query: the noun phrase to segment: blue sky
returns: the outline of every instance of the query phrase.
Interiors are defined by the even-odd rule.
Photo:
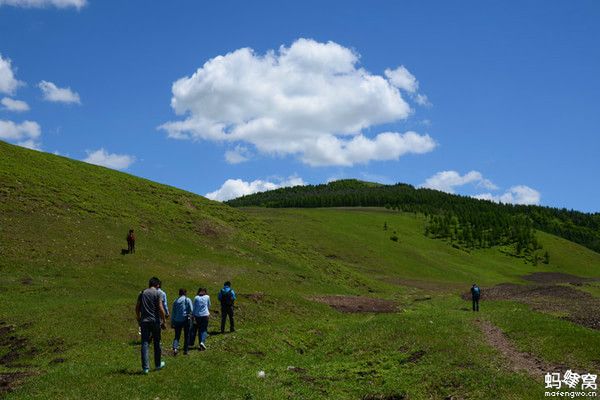
[[[350,177],[387,183],[402,182],[506,202],[533,203],[600,212],[600,189],[596,172],[600,170],[600,74],[600,4],[596,1],[468,1],[278,2],[119,1],[97,0],[0,0],[0,139],[101,164],[218,199],[286,184],[315,183]]]

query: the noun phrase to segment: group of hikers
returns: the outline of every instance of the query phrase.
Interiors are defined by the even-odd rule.
[[[174,330],[173,351],[174,355],[178,355],[181,336],[183,332],[183,351],[184,355],[188,354],[189,349],[193,347],[197,336],[198,338],[198,349],[202,351],[207,349],[206,343],[211,305],[211,301],[206,288],[200,287],[193,301],[187,296],[187,290],[183,288],[179,289],[179,297],[173,302],[170,313],[168,308],[167,296],[161,287],[162,283],[156,276],[149,279],[148,288],[139,293],[136,308],[136,316],[139,326],[141,337],[141,360],[143,373],[148,373],[150,368],[149,353],[150,342],[153,342],[154,352],[154,362],[157,370],[164,368],[166,362],[162,361],[161,336],[161,331],[166,329],[166,322],[169,318],[171,326]],[[229,281],[226,281],[217,296],[221,307],[221,333],[225,333],[226,320],[229,319],[230,332],[234,332],[234,303],[236,299],[236,295]]]

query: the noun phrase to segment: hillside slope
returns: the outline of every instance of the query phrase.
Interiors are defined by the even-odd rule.
[[[281,208],[290,207],[312,208],[317,207],[385,207],[407,212],[417,212],[433,217],[429,224],[428,231],[439,237],[450,238],[461,242],[471,248],[478,247],[492,247],[499,244],[509,244],[520,242],[521,248],[531,245],[531,252],[536,250],[537,244],[529,234],[529,228],[533,227],[578,243],[600,253],[600,213],[591,214],[570,210],[528,205],[501,204],[424,188],[417,189],[410,185],[400,183],[393,185],[374,184],[352,179],[346,179],[325,184],[288,187],[244,196],[228,201],[227,204],[237,207],[255,206]]]
[[[486,289],[501,282],[526,283],[521,277],[532,272],[558,272],[593,278],[600,278],[600,254],[552,235],[542,234],[541,239],[552,254],[550,264],[536,267],[492,249],[465,252],[423,236],[423,218],[382,209],[317,209],[309,210],[235,209],[193,194],[114,171],[51,155],[0,143],[0,346],[0,385],[7,398],[116,399],[176,399],[204,397],[214,399],[325,399],[398,398],[423,399],[447,397],[485,399],[492,393],[499,399],[539,398],[544,381],[512,369],[476,326],[479,318],[499,326],[519,351],[528,352],[552,365],[565,365],[580,370],[596,371],[598,355],[589,350],[600,348],[600,332],[564,318],[565,314],[515,299],[484,301],[479,316],[466,311],[470,305],[459,297],[475,279]],[[186,287],[191,295],[198,286],[207,286],[213,298],[224,280],[231,279],[240,296],[236,309],[238,326],[236,334],[212,335],[208,340],[209,351],[174,357],[169,352],[172,330],[166,331],[163,340],[167,369],[143,377],[139,372],[139,338],[133,312],[136,295],[154,274],[162,279],[170,301],[175,299],[178,287]],[[364,304],[364,298],[387,305],[387,313],[341,313],[327,305],[329,295],[353,296],[351,306]],[[136,255],[121,255],[127,229],[134,228],[139,236]],[[600,294],[597,282],[585,281],[579,286],[565,285],[583,296]],[[210,332],[218,325],[218,307],[213,307]],[[392,229],[398,233],[399,241],[389,240]],[[258,370],[266,371],[266,379],[256,379]],[[550,303],[554,296],[539,298]],[[381,229],[386,221],[390,231]]]

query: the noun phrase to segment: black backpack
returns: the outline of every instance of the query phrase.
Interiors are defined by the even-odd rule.
[[[225,306],[232,306],[234,302],[233,295],[232,291],[230,290],[226,292],[224,290],[222,293],[221,300],[221,304]]]

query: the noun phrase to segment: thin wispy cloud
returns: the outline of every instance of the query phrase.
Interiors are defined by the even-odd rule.
[[[13,99],[8,97],[5,97],[0,100],[0,104],[2,104],[4,110],[15,112],[25,112],[30,110],[29,106],[25,101]]]
[[[0,6],[5,6],[3,5],[25,8],[44,8],[48,7],[65,8],[73,8],[80,9],[87,5],[87,0],[0,0]]]
[[[234,149],[226,151],[225,156],[225,160],[230,164],[237,164],[248,161],[252,155],[251,151],[247,147],[243,146],[237,145]]]
[[[447,171],[441,171],[430,177],[422,184],[419,186],[427,188],[438,190],[449,193],[455,193],[456,188],[470,184],[490,190],[495,190],[499,188],[496,185],[488,179],[484,178],[480,172],[476,171],[470,171],[462,176],[459,172],[452,170]]]
[[[88,151],[88,156],[82,160],[88,163],[97,165],[102,166],[113,169],[120,170],[126,169],[135,162],[135,157],[130,155],[124,154],[109,153],[103,148],[93,151]]]
[[[52,102],[69,103],[81,104],[80,98],[79,94],[75,92],[68,87],[64,88],[61,88],[51,82],[45,81],[41,81],[38,86],[42,92],[44,100]]]

